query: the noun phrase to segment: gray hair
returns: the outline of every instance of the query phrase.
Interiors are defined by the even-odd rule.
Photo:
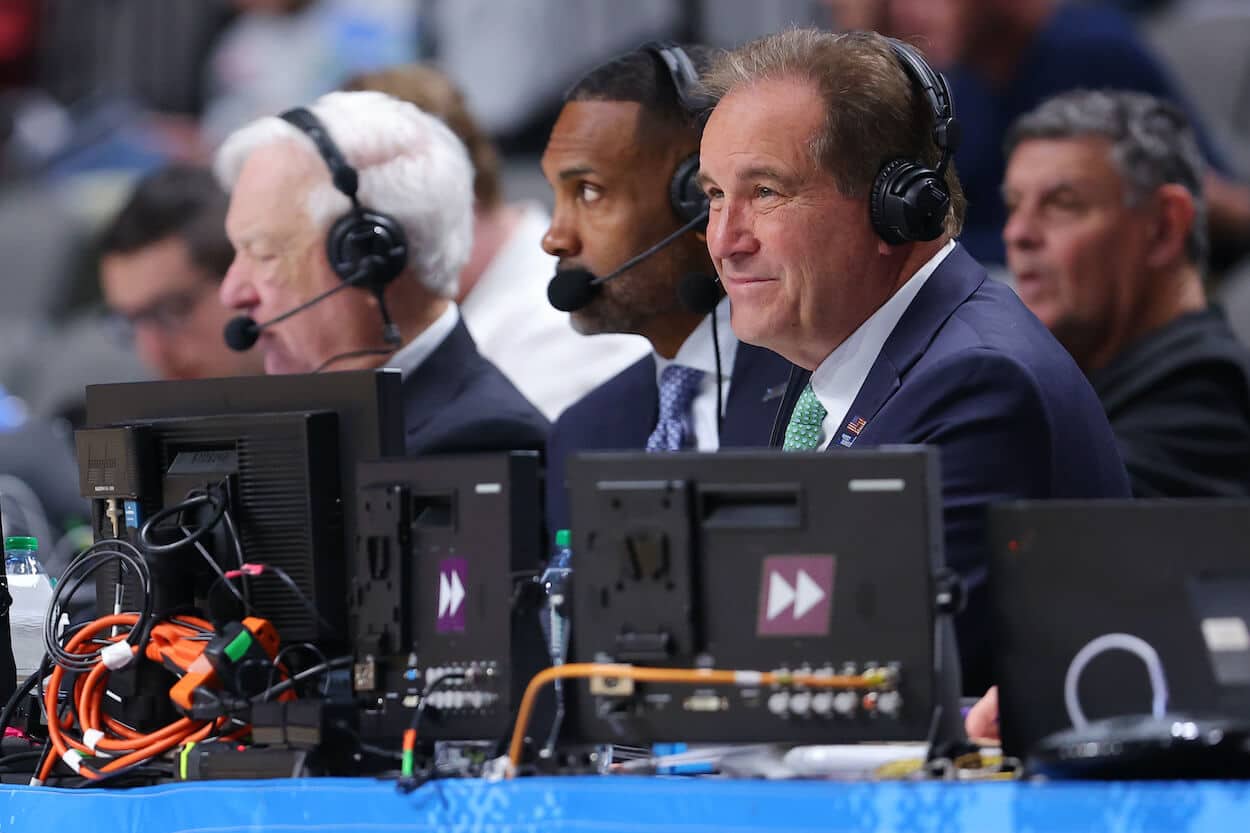
[[[1175,105],[1146,94],[1131,92],[1078,90],[1053,97],[1019,118],[1007,133],[1005,155],[1009,157],[1018,145],[1028,140],[1102,137],[1112,142],[1111,159],[1126,185],[1126,197],[1130,205],[1140,204],[1165,184],[1180,184],[1190,192],[1195,206],[1195,218],[1186,241],[1186,253],[1195,264],[1205,264],[1209,248],[1207,233],[1207,206],[1202,184],[1205,166],[1196,138],[1187,118]]]
[[[458,290],[459,273],[469,257],[473,231],[473,169],[463,144],[443,122],[410,104],[378,92],[334,92],[317,99],[309,108],[324,125],[347,162],[359,172],[358,200],[367,209],[391,215],[404,229],[409,247],[408,264],[422,284],[439,296],[454,297]],[[303,208],[311,223],[326,230],[335,219],[351,210],[350,200],[336,189],[313,141],[299,129],[274,115],[256,120],[231,134],[218,150],[213,168],[222,186],[231,191],[249,155],[260,147],[281,142],[294,143],[316,157],[326,175],[308,194]]]

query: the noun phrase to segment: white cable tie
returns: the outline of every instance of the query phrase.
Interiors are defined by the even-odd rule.
[[[496,758],[487,760],[483,766],[482,773],[483,780],[487,782],[497,782],[511,778],[516,773],[510,759],[507,755],[503,755]]]
[[[79,774],[83,760],[83,756],[75,749],[70,748],[62,757],[62,760],[72,769],[75,774]]]
[[[100,650],[101,661],[109,670],[114,671],[125,668],[133,661],[134,653],[130,644],[123,640],[109,645]]]
[[[741,686],[758,686],[762,684],[763,677],[762,672],[756,671],[736,671],[734,677],[735,684]]]
[[[105,733],[97,729],[89,729],[84,732],[83,739],[83,743],[95,757],[104,758],[112,758],[110,754],[102,750],[97,749],[97,745],[99,741],[106,737]]]

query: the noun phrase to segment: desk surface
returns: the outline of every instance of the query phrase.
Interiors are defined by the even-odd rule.
[[[527,778],[498,784],[470,780],[434,782],[409,795],[398,794],[393,783],[359,779],[314,779],[188,783],[121,791],[0,788],[0,831],[71,830],[225,833],[271,829],[287,833],[337,831],[479,831],[497,833],[549,831],[739,833],[833,831],[1026,831],[1030,833],[1112,831],[1127,833],[1246,833],[1250,828],[1250,783],[1039,784],[1015,783],[954,784],[934,783],[850,784],[627,777]]]

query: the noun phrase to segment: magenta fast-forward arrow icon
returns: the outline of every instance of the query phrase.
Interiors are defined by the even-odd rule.
[[[834,556],[810,556],[789,555],[767,557],[762,561],[757,625],[757,636],[824,636],[830,633],[835,560]]]

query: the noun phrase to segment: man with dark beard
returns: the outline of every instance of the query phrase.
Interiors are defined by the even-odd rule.
[[[704,238],[694,228],[601,287],[586,304],[572,311],[572,323],[582,334],[637,333],[648,339],[654,351],[568,408],[554,426],[548,445],[547,513],[551,530],[568,526],[564,463],[570,453],[589,450],[711,450],[731,446],[766,446],[790,365],[774,353],[738,342],[730,328],[728,300],[721,298],[712,314],[692,311],[679,300],[678,287],[689,275],[714,275]],[[571,89],[549,139],[541,166],[555,193],[555,209],[542,245],[559,260],[560,271],[580,269],[603,277],[681,228],[688,217],[673,192],[702,195],[694,186],[702,117],[689,100],[696,73],[709,62],[710,49],[652,45],[624,54],[591,71]]]

